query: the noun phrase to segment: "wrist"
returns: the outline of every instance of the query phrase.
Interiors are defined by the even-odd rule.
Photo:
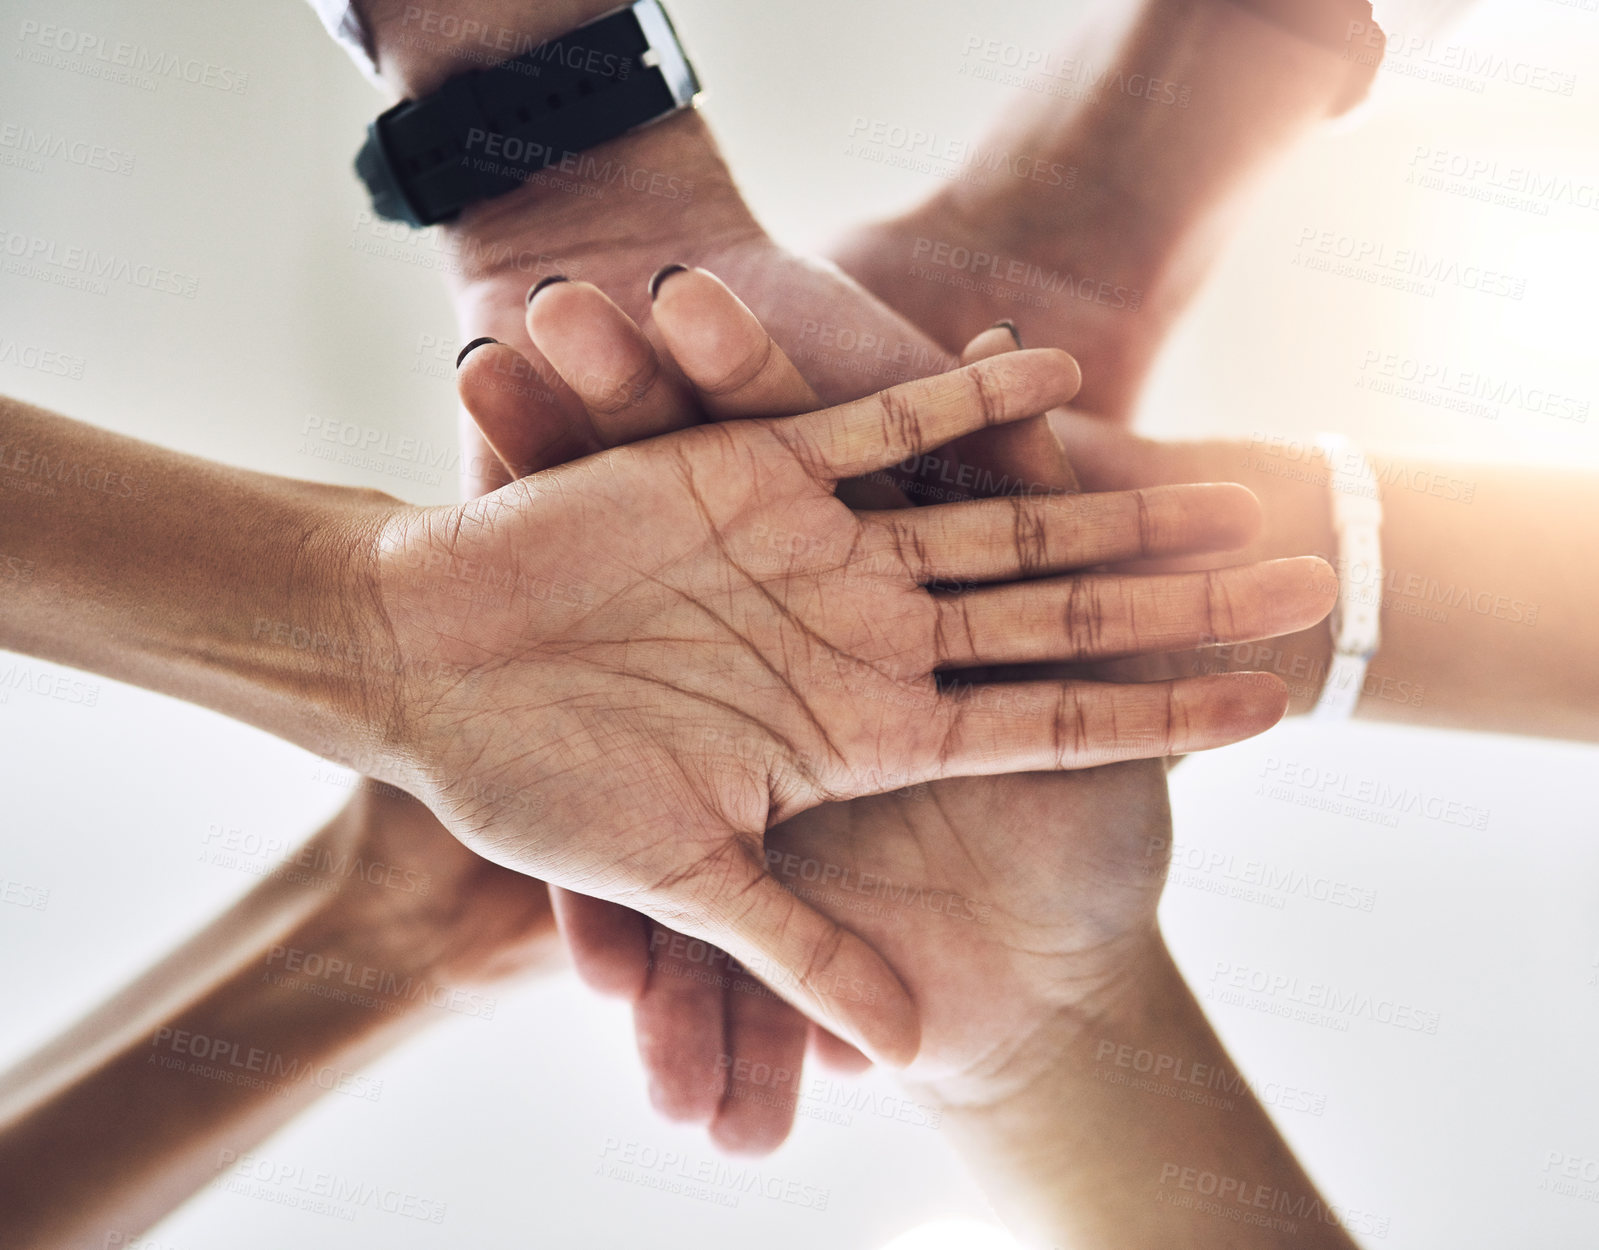
[[[323,756],[371,772],[383,772],[386,753],[396,736],[396,676],[404,670],[379,594],[378,561],[382,538],[397,516],[413,510],[380,492],[292,483],[274,529],[290,538],[273,542],[282,559],[264,575],[262,590],[233,628],[244,636],[240,654],[228,663],[252,687],[243,697],[256,710],[245,718]]]
[[[1109,963],[1093,980],[1094,989],[1077,995],[1068,1007],[1052,1001],[1039,1003],[1036,1013],[1044,1022],[1021,1043],[1003,1046],[1004,1060],[978,1071],[917,1085],[920,1094],[951,1113],[977,1117],[1004,1116],[1017,1106],[1032,1106],[1035,1100],[1057,1103],[1072,1074],[1082,1066],[1083,1058],[1098,1038],[1125,1033],[1148,1011],[1148,1004],[1164,993],[1171,961],[1159,929],[1153,926],[1116,942]],[[1082,971],[1071,973],[1073,986],[1082,984]]]
[[[700,263],[714,259],[717,251],[764,235],[733,182],[704,117],[688,109],[586,152],[567,154],[560,162],[538,171],[518,189],[470,207],[443,230],[459,260],[451,278],[458,294],[481,283],[532,282],[552,271],[609,286],[609,279],[636,271],[641,296],[644,279],[664,262]]]

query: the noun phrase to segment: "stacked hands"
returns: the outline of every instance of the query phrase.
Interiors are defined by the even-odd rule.
[[[259,1091],[159,1084],[129,1018],[357,1067],[397,1037],[366,1013],[262,981],[262,941],[456,986],[485,986],[556,963],[556,931],[589,986],[630,1001],[654,1105],[741,1154],[774,1150],[793,1127],[806,1055],[840,1069],[890,1065],[958,1126],[953,1137],[1007,1223],[1038,1245],[1272,1244],[1271,1235],[1166,1201],[1172,1158],[1298,1196],[1316,1193],[1259,1105],[1170,1104],[1098,1079],[1104,1048],[1173,1055],[1213,1072],[1234,1071],[1166,950],[1155,916],[1172,841],[1165,759],[1258,735],[1317,694],[1247,668],[1255,640],[1324,671],[1338,579],[1317,553],[1335,550],[1326,490],[1251,469],[1237,444],[1149,444],[1122,429],[1157,350],[1206,272],[1236,190],[1300,133],[1355,99],[1376,70],[1299,31],[1295,7],[1262,0],[1154,0],[1132,7],[1109,57],[1119,73],[1192,84],[1191,111],[1107,91],[1081,106],[1043,97],[1009,110],[990,146],[1078,172],[1072,194],[988,168],[840,241],[834,265],[784,251],[755,222],[699,113],[682,112],[609,145],[618,162],[694,184],[692,202],[592,187],[560,166],[448,224],[458,320],[476,336],[457,362],[472,502],[437,508],[202,464],[6,401],[0,435],[61,460],[114,464],[155,484],[135,511],[103,498],[29,503],[0,490],[0,537],[41,572],[9,599],[0,645],[135,682],[245,720],[374,777],[312,843],[312,855],[405,866],[431,883],[425,894],[350,879],[314,902],[271,881],[105,1009],[0,1079],[0,1205],[25,1210],[25,1245],[70,1245],[151,1223],[214,1176],[213,1137],[247,1150],[295,1109]],[[368,46],[395,95],[418,98],[476,63],[479,49],[413,38],[404,5],[358,4]],[[1495,675],[1494,706],[1524,710],[1551,685],[1519,655],[1485,667],[1471,637],[1404,636],[1401,620],[1384,637],[1397,666]],[[1064,293],[1025,313],[1028,339],[1072,349],[1025,350],[1011,322],[1015,289],[931,280],[916,266],[960,250],[1072,278]],[[444,6],[549,39],[603,4]],[[136,1160],[101,1131],[108,1099],[141,1126]],[[343,643],[300,651],[261,642],[262,621]],[[1492,552],[1504,515],[1482,507],[1471,551]],[[1330,1217],[1303,1244],[1352,1245]],[[1425,713],[1458,725],[1471,693]],[[1351,0],[1311,7],[1344,31]],[[1405,517],[1432,560],[1433,518]]]
[[[797,1087],[746,1089],[741,1073],[800,1070],[810,1018],[817,1051],[836,1062],[885,1061],[959,1106],[1014,1094],[1151,960],[1169,829],[1163,768],[1150,760],[1238,741],[1274,725],[1288,705],[1281,680],[1249,672],[1151,681],[1096,681],[1103,664],[1291,633],[1321,621],[1337,597],[1332,570],[1310,557],[1183,572],[1151,571],[1178,556],[1224,557],[1255,537],[1260,507],[1243,486],[1200,484],[1081,494],[1043,415],[1077,394],[1078,365],[1061,350],[1019,351],[1005,326],[977,336],[956,370],[828,409],[732,291],[707,271],[677,268],[657,279],[649,334],[589,283],[546,282],[527,300],[526,333],[570,395],[567,405],[544,403],[516,349],[487,339],[470,345],[460,364],[460,396],[513,481],[459,508],[391,508],[360,521],[373,616],[394,656],[377,668],[406,679],[360,689],[359,709],[387,763],[383,776],[420,797],[461,841],[491,861],[546,880],[578,971],[596,988],[631,997],[655,1103],[671,1116],[706,1121],[725,1148],[773,1149],[791,1126]],[[890,484],[895,469],[958,441],[958,454],[994,467],[1014,488],[1003,497],[912,507]],[[510,902],[526,882],[501,881],[512,917],[535,905]]]

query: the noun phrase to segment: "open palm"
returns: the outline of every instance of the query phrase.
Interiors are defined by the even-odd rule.
[[[836,483],[975,429],[1043,410],[1074,382],[1069,357],[1022,352],[811,417],[712,424],[590,458],[502,491],[450,522],[445,563],[464,558],[556,583],[581,566],[594,593],[588,605],[508,604],[420,623],[417,638],[489,640],[486,655],[449,651],[448,663],[483,669],[498,688],[528,691],[518,706],[539,729],[519,739],[462,711],[448,693],[429,710],[429,737],[450,742],[449,776],[467,779],[464,799],[441,787],[453,825],[488,854],[716,941],[829,1026],[850,1016],[839,1004],[884,1003],[904,992],[850,927],[823,918],[766,873],[761,841],[769,825],[817,805],[946,777],[1072,767],[1160,755],[1257,731],[1281,714],[1281,687],[1267,679],[1119,687],[1057,680],[941,688],[934,673],[978,665],[1081,659],[1182,645],[1184,638],[1266,634],[1326,611],[1326,579],[1315,561],[1174,578],[1037,576],[1236,536],[1241,492],[1003,499],[891,512],[853,512],[832,493]],[[470,793],[481,777],[539,777],[538,839]],[[981,582],[1020,576],[1036,580],[956,594],[928,593],[926,583]],[[438,529],[410,536],[400,563],[427,564]],[[474,356],[478,375],[490,370],[494,347]]]

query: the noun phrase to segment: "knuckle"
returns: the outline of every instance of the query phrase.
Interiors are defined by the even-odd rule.
[[[976,368],[971,373],[975,401],[982,424],[986,427],[1004,424],[1006,408],[1001,388],[986,369]]]
[[[1034,576],[1050,568],[1049,528],[1042,512],[1028,498],[1016,497],[1009,501],[1013,511],[1012,537],[1018,572],[1021,577]]]
[[[905,396],[893,388],[878,393],[875,397],[879,412],[882,443],[897,460],[904,461],[920,456],[925,450],[920,425],[913,405]]]

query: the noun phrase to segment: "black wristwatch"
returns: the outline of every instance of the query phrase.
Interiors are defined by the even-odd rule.
[[[701,86],[660,0],[639,0],[493,67],[460,74],[420,101],[405,100],[384,112],[372,124],[354,165],[379,216],[420,227],[450,220],[468,205],[509,192],[546,167],[571,163],[577,154],[694,105]]]

